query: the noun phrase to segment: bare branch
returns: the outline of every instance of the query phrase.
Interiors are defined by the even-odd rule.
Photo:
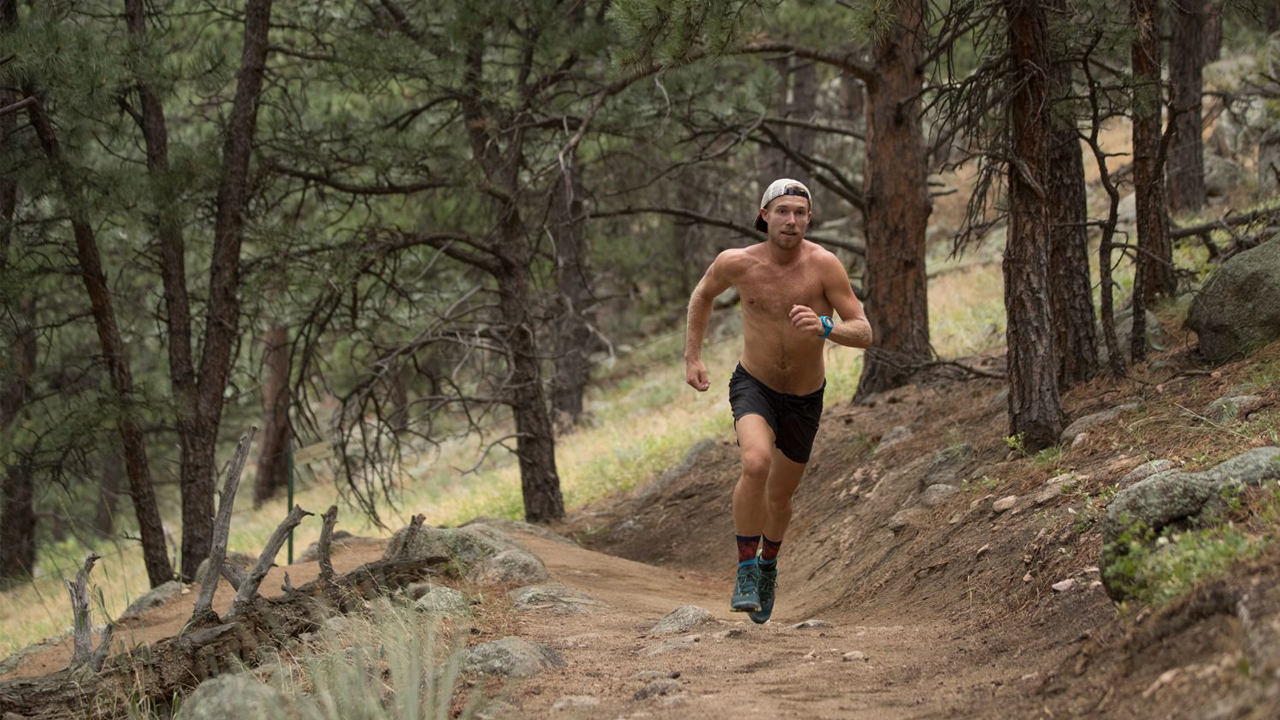
[[[100,556],[91,552],[86,558],[74,581],[66,580],[73,612],[73,654],[68,667],[73,670],[91,665],[95,658],[92,635],[92,627],[88,586],[89,575]],[[104,638],[109,642],[110,633],[104,633]]]
[[[337,505],[332,505],[322,516],[323,523],[318,545],[319,578],[326,583],[332,582],[334,575],[334,570],[331,560],[331,550],[332,536],[338,513]]]
[[[255,566],[239,589],[225,618],[230,620],[242,615],[256,596],[261,583],[274,563],[275,558],[286,541],[291,531],[299,525],[303,518],[312,515],[296,504],[281,524],[276,528],[263,550]]]
[[[240,438],[220,495],[218,512],[215,521],[211,550],[206,571],[203,578],[201,590],[194,607],[192,617],[193,621],[212,613],[212,600],[219,580],[222,575],[233,505],[241,474],[246,461],[252,441],[257,430],[256,425],[252,427]]]

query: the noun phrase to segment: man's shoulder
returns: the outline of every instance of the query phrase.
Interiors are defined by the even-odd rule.
[[[750,248],[731,248],[723,251],[716,257],[715,266],[718,272],[723,272],[727,277],[738,276],[759,261],[750,252]]]
[[[842,273],[844,270],[844,265],[834,253],[826,248],[811,241],[805,240],[806,248],[805,259],[807,263],[814,267],[830,270],[839,269]]]

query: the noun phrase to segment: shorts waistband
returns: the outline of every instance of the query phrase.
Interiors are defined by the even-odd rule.
[[[822,385],[819,389],[811,393],[804,395],[796,395],[775,390],[754,376],[739,362],[735,370],[735,374],[740,372],[757,384],[763,389],[768,392],[783,398],[793,398],[801,400],[810,400],[815,399],[823,395],[827,384],[825,376]]]

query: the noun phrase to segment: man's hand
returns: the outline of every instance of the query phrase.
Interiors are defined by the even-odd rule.
[[[704,392],[708,390],[710,386],[706,369],[702,361],[700,360],[686,360],[686,380],[689,385],[700,392]]]
[[[790,318],[794,326],[802,332],[811,333],[820,336],[824,333],[824,328],[819,317],[811,308],[801,305],[793,305],[790,311]]]

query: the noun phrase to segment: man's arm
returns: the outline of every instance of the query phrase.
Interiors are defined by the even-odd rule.
[[[702,344],[715,297],[727,290],[731,285],[728,265],[730,260],[725,256],[735,251],[729,250],[720,254],[710,266],[692,293],[688,308],[685,352],[686,372],[686,381],[692,387],[701,392],[705,392],[710,386],[705,367],[701,359]]]
[[[853,293],[847,274],[843,266],[833,254],[829,254],[822,260],[821,273],[825,294],[842,321],[836,324],[827,339],[846,347],[867,348],[872,344],[872,331],[861,304]],[[791,321],[800,330],[821,335],[823,331],[822,323],[816,314],[808,307],[797,305],[791,309]]]

